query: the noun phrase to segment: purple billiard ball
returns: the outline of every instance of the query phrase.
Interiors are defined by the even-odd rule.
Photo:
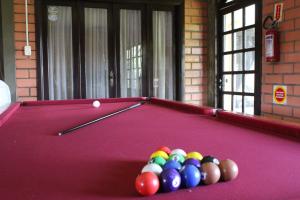
[[[181,177],[179,173],[176,169],[167,169],[163,171],[160,176],[162,190],[165,192],[172,192],[178,190],[180,186],[181,182]]]
[[[185,159],[184,165],[188,165],[188,164],[196,166],[198,168],[202,167],[201,166],[200,161],[198,159],[190,158],[186,160]]]

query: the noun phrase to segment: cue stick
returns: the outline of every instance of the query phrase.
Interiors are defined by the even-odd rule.
[[[101,117],[85,123],[81,124],[69,129],[63,131],[58,133],[59,136],[62,136],[67,134],[71,132],[84,127],[92,124],[103,120],[107,118],[111,117],[124,112],[138,107],[146,103],[147,102],[143,101],[128,107],[112,113],[105,115]]]

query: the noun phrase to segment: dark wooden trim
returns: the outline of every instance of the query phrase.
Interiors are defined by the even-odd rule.
[[[41,29],[42,29],[41,33],[42,47],[42,61],[43,65],[40,67],[42,70],[41,78],[42,76],[43,78],[43,92],[44,96],[43,99],[49,99],[49,88],[48,69],[48,61],[47,48],[48,50],[47,39],[48,35],[47,28],[47,13],[48,13],[46,4],[42,4],[42,12],[40,13],[36,13],[36,15],[41,14],[42,16],[41,20],[42,24]]]
[[[44,67],[43,60],[44,62],[43,55],[43,47],[42,28],[42,17],[38,16],[42,14],[42,10],[41,1],[36,1],[35,4],[35,25],[36,35],[35,33],[37,49],[36,53],[37,71],[37,96],[38,100],[43,100],[44,98],[44,89],[43,78],[44,80],[43,73],[43,65]]]
[[[261,113],[261,96],[262,72],[262,61],[261,57],[262,53],[262,9],[262,3],[261,1],[257,1],[256,6],[256,10],[257,16],[256,14],[256,19],[257,25],[256,23],[255,43],[258,44],[255,54],[255,67],[256,65],[255,71],[256,69],[255,76],[255,90],[256,92],[255,92],[254,109],[255,115],[260,115]]]
[[[12,101],[16,101],[17,98],[16,93],[16,77],[15,56],[15,49],[14,30],[13,9],[13,1],[9,0],[2,0],[0,1],[1,7],[1,13],[2,17],[0,18],[2,26],[0,40],[2,40],[2,47],[0,47],[2,50],[0,57],[2,57],[2,61],[1,61],[3,73],[2,75],[4,79],[4,80],[8,85],[10,89]]]
[[[3,31],[2,26],[2,6],[0,2],[0,80],[4,80],[4,69],[3,65],[4,67],[3,58],[3,41],[2,43],[3,39],[2,32]]]
[[[185,53],[184,40],[184,29],[185,31],[184,22],[184,3],[181,4],[176,6],[175,9],[175,26],[174,24],[175,32],[175,39],[176,51],[175,55],[176,63],[176,74],[175,79],[176,77],[176,89],[177,87],[176,95],[175,99],[179,101],[183,101],[184,97],[184,57]]]
[[[130,4],[150,4],[167,5],[178,5],[183,4],[184,1],[182,0],[90,0],[88,1],[95,2],[111,3],[118,4],[125,4],[123,3]]]
[[[82,91],[81,82],[81,72],[82,74],[81,65],[81,61],[80,42],[80,32],[81,32],[80,27],[80,23],[77,22],[80,21],[80,8],[79,1],[78,1],[70,7],[72,7],[72,33],[73,59],[73,82],[74,86],[73,91],[74,99],[77,99],[82,98],[81,91]]]
[[[147,5],[147,14],[146,12],[147,18],[146,16],[147,23],[146,29],[147,35],[146,41],[147,39],[147,55],[145,55],[146,59],[145,57],[147,76],[147,80],[148,86],[147,84],[148,97],[152,97],[154,96],[153,85],[153,25],[152,10],[151,5]]]
[[[216,95],[217,90],[216,83],[217,78],[216,75],[216,68],[217,64],[216,55],[216,46],[217,42],[216,37],[216,22],[217,24],[216,15],[216,0],[210,0],[212,1],[208,1],[208,34],[209,32],[208,36],[208,66],[207,70],[208,82],[207,80],[208,88],[207,94],[208,96],[207,101],[207,105],[212,107],[216,107]]]

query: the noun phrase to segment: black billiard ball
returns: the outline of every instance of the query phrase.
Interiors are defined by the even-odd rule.
[[[208,155],[209,156],[204,156],[202,160],[201,159],[201,164],[208,163],[206,162],[211,162],[217,165],[221,164],[220,163],[218,159],[212,156]]]

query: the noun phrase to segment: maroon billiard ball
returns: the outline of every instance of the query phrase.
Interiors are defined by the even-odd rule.
[[[221,179],[224,181],[229,181],[234,179],[238,176],[238,172],[239,172],[237,164],[232,160],[228,159],[220,161],[219,167],[221,172]]]

